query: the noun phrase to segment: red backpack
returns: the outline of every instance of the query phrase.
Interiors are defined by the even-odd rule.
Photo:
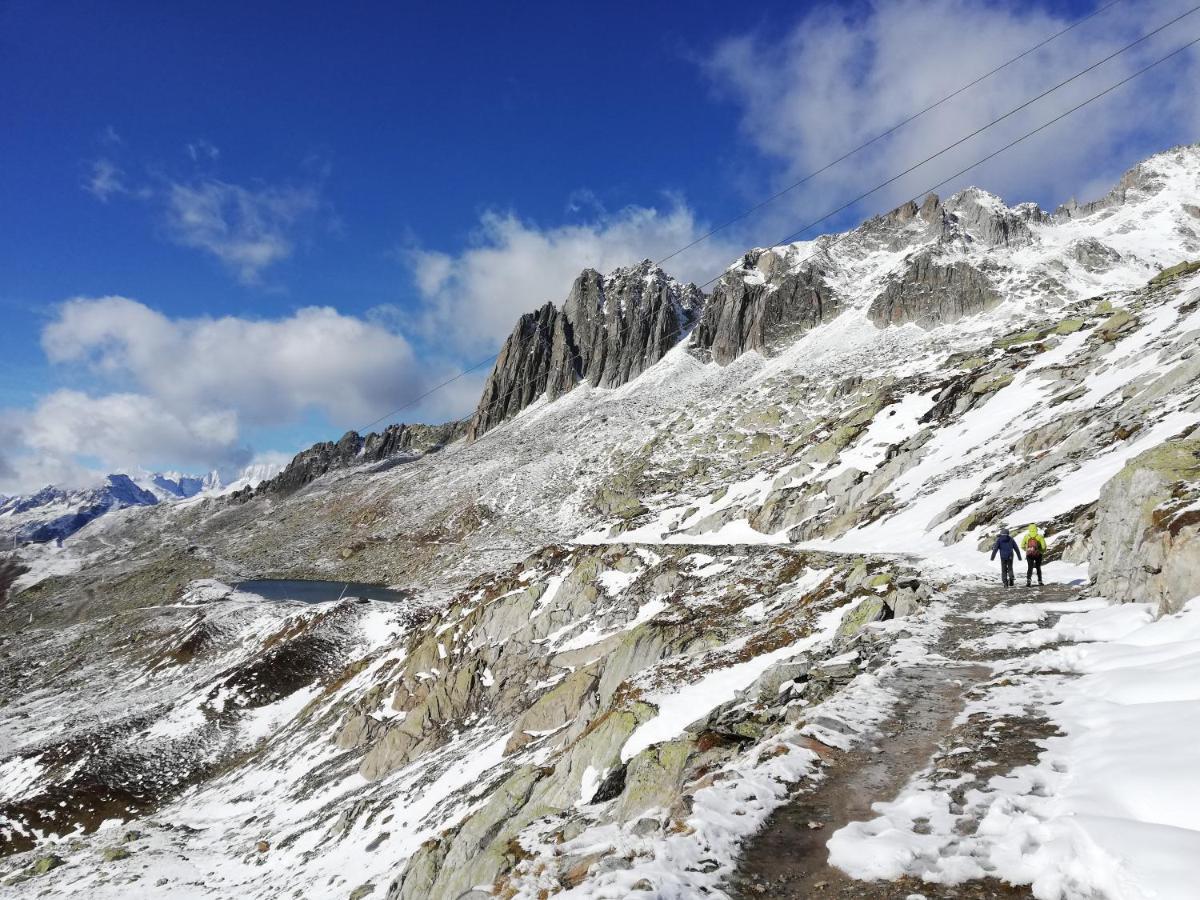
[[[1026,555],[1029,556],[1037,557],[1041,555],[1041,546],[1038,540],[1035,536],[1030,535],[1027,539],[1025,547]]]

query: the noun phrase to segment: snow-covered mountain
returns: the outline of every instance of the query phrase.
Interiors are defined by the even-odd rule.
[[[204,476],[192,476],[176,472],[160,473],[109,474],[99,486],[67,489],[49,485],[32,494],[0,498],[0,533],[6,543],[44,543],[68,538],[95,520],[114,511],[190,499],[201,495],[216,496],[247,488],[252,488],[278,474],[280,467],[271,463],[248,466],[228,485],[223,484],[218,473],[214,471]]]
[[[304,451],[278,480],[212,503],[161,503],[78,533],[61,553],[21,552],[29,571],[0,615],[0,848],[12,888],[50,896],[422,898],[682,898],[735,896],[1189,898],[1200,834],[1199,778],[1187,737],[1200,732],[1200,357],[1200,145],[1147,159],[1102,200],[1049,212],[973,190],[905,205],[843,234],[745,253],[705,297],[651,265],[581,275],[560,309],[535,298],[498,360],[468,431],[390,432],[399,451],[381,466],[358,434]],[[392,584],[411,592],[411,602],[270,603],[235,586],[264,575]],[[1000,526],[1046,529],[1045,590],[1002,589],[988,551]]]

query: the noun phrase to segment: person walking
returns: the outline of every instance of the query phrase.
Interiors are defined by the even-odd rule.
[[[1027,587],[1031,586],[1033,574],[1036,570],[1038,586],[1043,586],[1042,562],[1046,549],[1045,537],[1036,524],[1031,523],[1021,537],[1019,543],[1025,550],[1027,565]]]
[[[994,560],[997,554],[1001,555],[1002,581],[1005,587],[1012,587],[1015,582],[1013,563],[1014,553],[1017,559],[1022,558],[1017,542],[1011,537],[1008,527],[1001,527],[1000,532],[993,545],[990,559]]]

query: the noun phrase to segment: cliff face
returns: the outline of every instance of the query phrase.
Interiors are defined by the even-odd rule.
[[[751,349],[762,352],[794,342],[800,334],[837,315],[840,310],[839,303],[818,265],[811,263],[793,271],[784,252],[773,250],[755,250],[743,257],[740,265],[722,277],[705,307],[701,321],[695,332],[694,344],[697,349],[709,352],[715,361],[724,365]]]
[[[929,328],[952,322],[965,316],[986,311],[1001,303],[1001,296],[983,271],[962,260],[940,264],[932,251],[912,257],[902,275],[889,283],[871,304],[868,314],[875,325],[882,326],[914,322],[922,327]]]
[[[604,277],[594,269],[585,269],[575,281],[561,310],[548,303],[535,313],[523,315],[501,350],[466,434],[471,440],[520,411],[544,393],[554,400],[585,380],[597,387],[612,388],[626,383],[660,360],[691,328],[703,304],[703,295],[695,285],[679,283],[648,259],[635,266],[618,269]]]

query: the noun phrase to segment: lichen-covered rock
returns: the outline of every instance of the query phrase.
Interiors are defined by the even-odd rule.
[[[522,748],[538,734],[556,731],[579,717],[590,718],[584,711],[585,701],[593,693],[598,681],[597,670],[595,666],[570,673],[557,685],[537,699],[518,719],[505,749],[505,754],[510,754]]]
[[[844,639],[852,636],[860,631],[866,625],[872,622],[881,620],[888,616],[890,610],[882,596],[864,598],[861,602],[844,616],[837,633],[839,639]]]
[[[50,854],[37,859],[30,868],[31,873],[35,875],[42,875],[47,873],[54,869],[64,865],[64,861],[58,855]]]
[[[1193,597],[1200,595],[1200,440],[1193,438],[1167,441],[1135,457],[1101,489],[1093,532],[1089,568],[1100,593],[1114,601],[1155,603],[1163,612],[1174,612]]]
[[[614,814],[617,821],[630,821],[651,810],[658,809],[668,810],[678,797],[680,785],[688,758],[695,747],[695,742],[687,738],[665,742],[648,748],[635,755],[628,763],[625,788],[618,801]]]

